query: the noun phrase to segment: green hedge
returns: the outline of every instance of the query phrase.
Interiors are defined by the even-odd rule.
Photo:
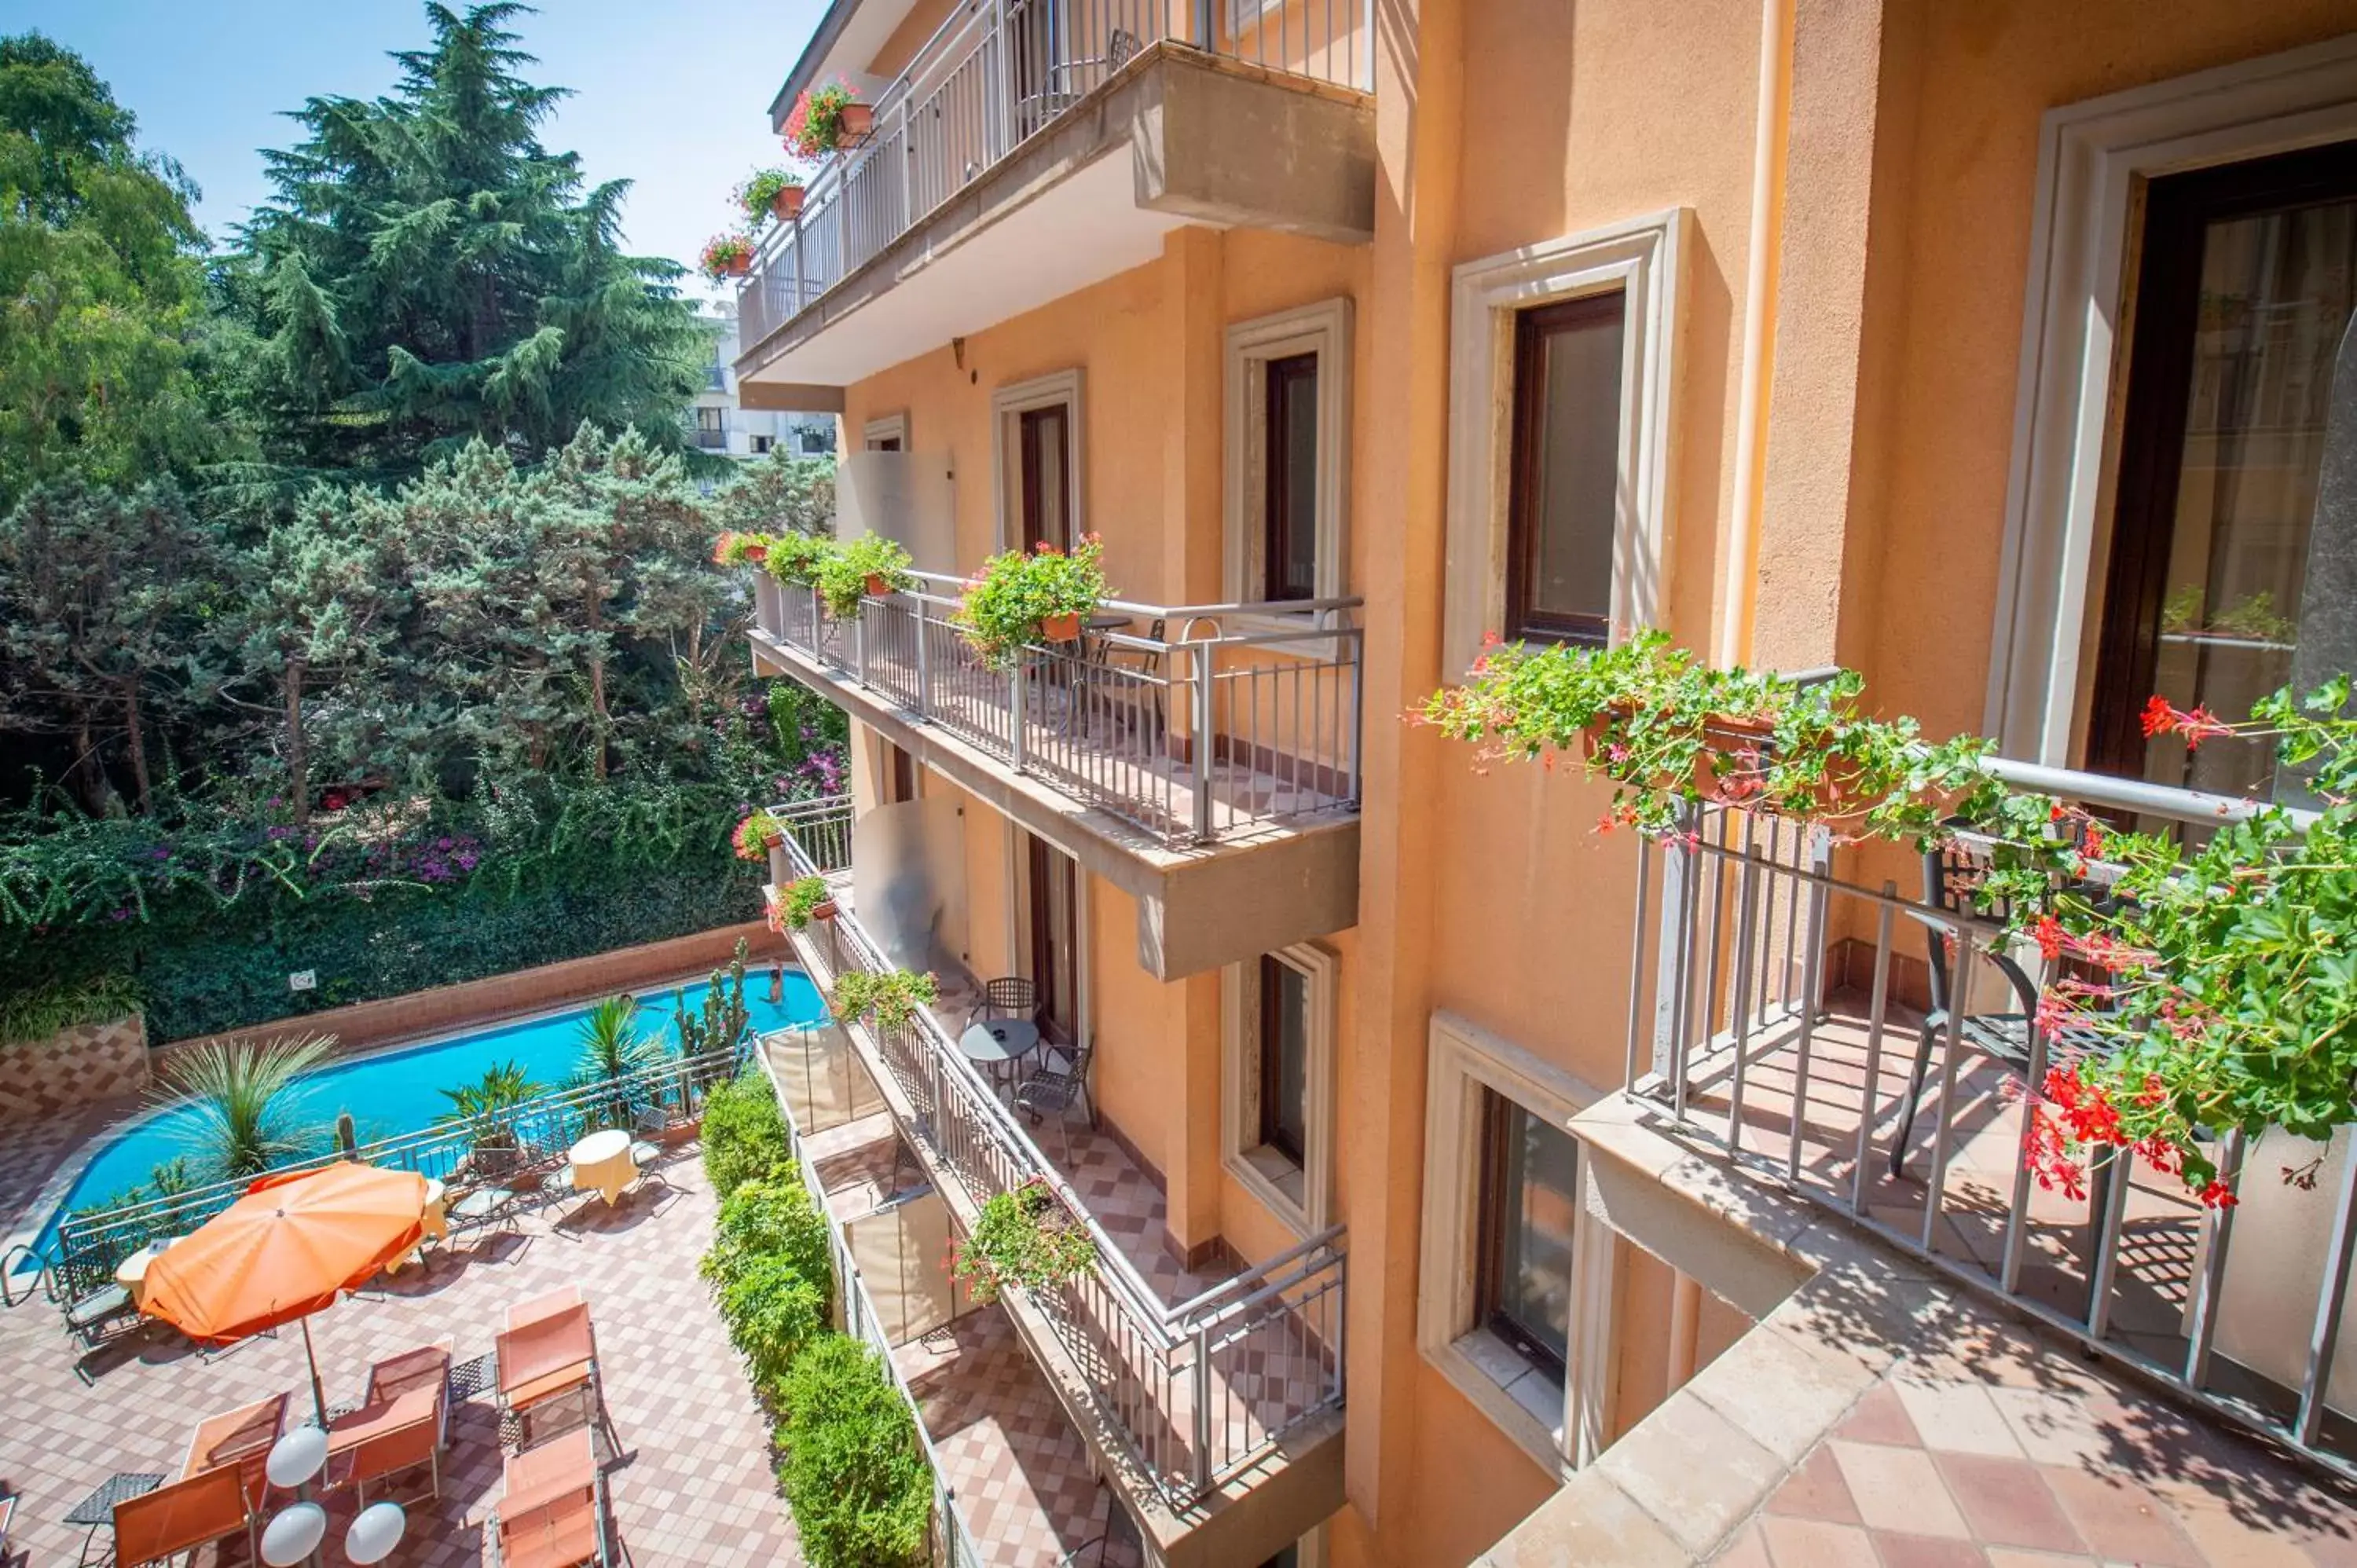
[[[745,1182],[770,1176],[799,1180],[787,1124],[768,1076],[756,1065],[728,1082],[715,1086],[705,1101],[700,1133],[704,1166],[716,1194],[726,1202]]]
[[[804,1553],[814,1568],[902,1568],[927,1556],[932,1492],[931,1477],[915,1432],[912,1414],[878,1353],[865,1342],[831,1333],[812,1343],[797,1359],[780,1389],[786,1457],[780,1475]]]
[[[369,900],[343,896],[306,904],[244,905],[209,912],[204,918],[75,928],[27,944],[0,962],[0,990],[12,990],[59,975],[127,974],[144,993],[150,1036],[161,1043],[456,983],[476,980],[759,918],[759,871],[726,855],[683,857],[658,869],[605,865],[576,878],[530,883],[511,892],[479,885],[458,888],[394,887]],[[317,974],[316,990],[291,993],[286,976],[307,968]]]

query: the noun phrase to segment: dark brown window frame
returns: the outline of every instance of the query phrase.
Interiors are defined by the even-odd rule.
[[[1296,382],[1306,379],[1315,391],[1321,356],[1314,349],[1264,360],[1262,596],[1267,602],[1316,599],[1315,564],[1317,521],[1314,498],[1308,516],[1296,517],[1293,512],[1289,467],[1280,456],[1291,450],[1290,405],[1286,395]],[[1311,581],[1297,585],[1283,581],[1297,532],[1308,530],[1313,559]],[[1310,414],[1313,441],[1312,488],[1317,484],[1314,456],[1318,415],[1314,406]]]
[[[1531,1113],[1496,1090],[1483,1086],[1479,1140],[1480,1177],[1477,1207],[1476,1297],[1475,1323],[1501,1339],[1533,1366],[1551,1375],[1559,1384],[1567,1374],[1567,1362],[1550,1347],[1539,1341],[1502,1309],[1500,1276],[1504,1262],[1506,1227],[1516,1221],[1506,1202],[1509,1142],[1514,1115]]]
[[[1627,290],[1616,288],[1516,312],[1514,326],[1506,567],[1506,639],[1603,647],[1610,640],[1609,616],[1565,616],[1541,611],[1530,600],[1539,542],[1535,526],[1539,460],[1545,408],[1543,353],[1546,337],[1560,330],[1613,321],[1627,328]],[[1613,392],[1619,420],[1619,387]]]
[[[1038,1018],[1045,1036],[1065,1043],[1077,1037],[1078,1019],[1062,1016],[1058,995],[1069,977],[1073,1010],[1077,1011],[1082,995],[1079,968],[1082,961],[1080,889],[1077,863],[1044,839],[1027,833],[1025,837],[1029,960],[1039,1004]],[[1059,973],[1051,880],[1063,881],[1064,907],[1071,923],[1064,950],[1073,972],[1067,977]]]
[[[1269,953],[1259,959],[1258,1142],[1306,1170],[1308,1090],[1311,1024],[1306,1011],[1316,1004],[1311,979]],[[1283,978],[1288,973],[1300,982],[1304,1010],[1301,1035],[1304,1125],[1298,1137],[1285,1128],[1278,1109],[1282,1101],[1283,1063],[1281,1057]]]
[[[2182,469],[2205,230],[2213,222],[2285,209],[2357,199],[2357,141],[2152,179],[2147,186],[2111,540],[2086,728],[2086,765],[2090,770],[2142,778],[2147,756],[2141,710],[2156,688],[2159,628]]]
[[[1018,489],[1020,547],[1028,553],[1045,538],[1039,528],[1048,485],[1052,482],[1061,501],[1058,511],[1063,520],[1065,539],[1052,542],[1060,550],[1071,547],[1071,473],[1072,409],[1067,403],[1059,402],[1022,410],[1016,416],[1019,474]],[[1038,433],[1052,421],[1061,433],[1061,460],[1052,477],[1045,472]]]

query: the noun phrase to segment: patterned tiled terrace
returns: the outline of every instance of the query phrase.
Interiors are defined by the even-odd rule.
[[[635,1566],[799,1562],[786,1507],[776,1492],[765,1424],[694,1265],[708,1238],[714,1203],[692,1144],[661,1166],[665,1179],[573,1218],[570,1201],[525,1219],[521,1234],[431,1253],[429,1268],[405,1270],[314,1318],[313,1328],[329,1402],[355,1400],[371,1359],[448,1337],[460,1362],[489,1353],[507,1304],[577,1283],[592,1306],[608,1406],[621,1451],[605,1465],[615,1537]],[[0,1316],[0,1491],[20,1495],[9,1539],[10,1568],[73,1563],[84,1532],[62,1521],[77,1502],[115,1471],[178,1473],[192,1426],[202,1418],[287,1390],[307,1407],[301,1336],[292,1328],[207,1356],[159,1328],[94,1360],[95,1387],[77,1382],[57,1312],[38,1297]],[[501,1493],[498,1417],[488,1394],[455,1405],[438,1504],[420,1479],[400,1492],[411,1508],[409,1535],[391,1562],[411,1568],[490,1561],[482,1528]],[[68,1147],[53,1142],[46,1157],[11,1160],[0,1212],[18,1218]],[[338,1507],[328,1550],[336,1561],[349,1503]],[[245,1563],[242,1541],[201,1562]]]

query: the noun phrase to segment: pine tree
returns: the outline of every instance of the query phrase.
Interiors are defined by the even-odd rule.
[[[530,8],[505,2],[457,11],[428,4],[432,48],[394,55],[403,70],[393,92],[374,101],[314,97],[292,115],[309,132],[300,145],[265,155],[276,194],[242,231],[247,261],[231,273],[230,298],[261,339],[255,375],[270,457],[289,466],[399,478],[479,438],[528,464],[563,445],[584,422],[634,430],[673,447],[708,353],[691,306],[675,290],[676,263],[622,254],[617,243],[624,180],[585,188],[576,154],[547,152],[534,134],[565,90],[529,84],[515,70],[533,62],[503,25]]]

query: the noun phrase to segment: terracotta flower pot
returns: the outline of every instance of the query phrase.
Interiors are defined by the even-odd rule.
[[[1715,802],[1742,804],[1759,794],[1765,768],[1764,747],[1774,732],[1773,721],[1716,714],[1705,725],[1705,748],[1695,759],[1692,785],[1701,797]]]
[[[1039,624],[1040,635],[1043,640],[1052,643],[1063,643],[1076,641],[1080,636],[1081,618],[1075,613],[1043,618]]]
[[[767,555],[767,546],[760,544],[749,544],[742,547],[741,555],[744,561],[757,564],[765,562]]]
[[[888,596],[893,591],[892,585],[885,576],[877,574],[868,574],[865,580],[865,590],[867,596],[877,597]]]
[[[771,200],[771,211],[780,221],[791,221],[797,218],[802,208],[806,193],[802,187],[793,186],[781,188]]]
[[[771,849],[780,848],[784,841],[782,832],[773,832],[763,835],[763,843],[766,847]]]
[[[843,105],[838,121],[837,145],[847,147],[860,145],[873,132],[873,105],[854,102]]]
[[[822,901],[813,906],[810,911],[810,918],[813,919],[830,921],[835,918],[837,912],[837,905],[832,899]]]
[[[726,259],[720,263],[724,275],[733,277],[745,277],[750,273],[751,257],[748,254],[739,254]]]

